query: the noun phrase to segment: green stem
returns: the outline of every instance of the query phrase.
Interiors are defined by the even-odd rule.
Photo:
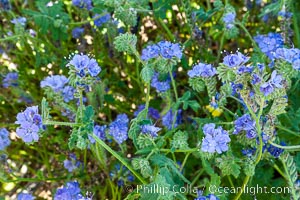
[[[159,151],[164,152],[169,152],[167,153],[171,152],[180,153],[178,152],[182,153],[186,153],[190,152],[190,153],[199,151],[199,149],[197,148],[194,148],[190,149],[185,149],[179,150],[181,149],[173,151],[170,149],[159,149]]]
[[[277,144],[270,141],[268,141],[268,143],[276,147],[287,150],[300,151],[300,145],[288,146],[282,146]]]
[[[160,24],[166,32],[169,37],[171,41],[175,41],[175,38],[170,30],[167,26],[160,17],[159,19],[158,17],[158,20]]]
[[[279,174],[285,179],[288,180],[284,173],[285,172],[282,172],[280,168],[279,169],[278,165],[274,164],[273,166],[275,170],[276,169]]]
[[[250,176],[246,176],[243,182],[243,186],[242,184],[241,189],[239,192],[235,197],[234,200],[238,200],[242,194],[244,189],[246,186],[250,178]]]
[[[11,36],[8,36],[4,38],[0,38],[0,42],[12,40],[14,40],[20,37],[23,37],[25,35],[15,35]]]
[[[192,189],[192,185],[193,187],[196,182],[197,181],[198,181],[200,176],[203,174],[204,170],[203,168],[200,170],[199,170],[198,174],[197,174],[191,183],[191,187]]]
[[[129,170],[139,179],[142,184],[146,184],[147,183],[142,176],[135,171],[131,166],[131,165],[126,162],[123,158],[112,149],[103,141],[100,139],[94,134],[92,134],[92,136],[99,145],[100,145],[110,153],[124,165]]]
[[[55,125],[64,126],[77,127],[83,125],[80,123],[64,122],[55,121],[51,121],[47,120],[43,122],[43,125]]]
[[[291,6],[293,14],[293,20],[294,30],[296,41],[296,43],[299,49],[300,46],[300,34],[298,25],[297,16],[298,10],[296,13],[296,5],[292,6]]]
[[[260,50],[260,49],[254,40],[249,32],[243,24],[239,21],[238,20],[235,24],[239,26],[246,34],[251,41],[253,46],[257,49]]]
[[[178,101],[178,95],[176,87],[176,84],[171,70],[169,70],[169,74],[171,78],[171,81],[173,89],[175,96],[176,104]],[[178,110],[178,108],[176,108],[176,111],[175,109],[173,119],[172,126],[172,130],[174,127],[176,122]],[[173,110],[172,111],[173,113]]]
[[[182,171],[186,163],[189,156],[192,152],[188,152],[185,156],[184,160],[180,168],[180,171]]]

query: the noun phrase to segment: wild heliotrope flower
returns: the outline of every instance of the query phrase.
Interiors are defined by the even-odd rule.
[[[224,57],[223,62],[226,66],[231,67],[229,68],[237,67],[247,62],[250,58],[246,56],[239,52],[238,52],[234,54],[230,54]]]
[[[115,140],[119,145],[128,139],[128,133],[127,135],[128,128],[128,124],[129,120],[126,114],[119,114],[116,119],[116,120],[112,122],[109,126],[109,133]]]
[[[86,76],[88,73],[93,77],[97,76],[101,71],[101,69],[95,59],[90,59],[87,55],[77,54],[73,56],[73,57],[70,61],[67,66],[71,65],[75,68],[77,76],[81,77],[81,78]]]
[[[52,75],[45,78],[45,79],[41,81],[40,85],[42,88],[47,87],[48,87],[52,88],[54,92],[58,92],[62,91],[65,85],[66,84],[68,83],[68,79],[63,75]]]
[[[162,56],[163,58],[170,59],[174,57],[181,59],[182,55],[182,49],[181,49],[179,44],[177,43],[172,43],[168,41],[160,41],[159,43],[152,45],[148,46],[144,49],[142,51],[141,59],[146,61],[152,58],[155,58],[159,56]]]
[[[19,193],[17,197],[17,200],[33,200],[36,198],[30,194],[26,193]]]
[[[197,77],[201,77],[205,78],[213,76],[216,74],[216,70],[211,64],[199,63],[197,65],[193,66],[193,69],[188,71],[188,76],[191,78]]]
[[[153,125],[144,125],[140,127],[142,128],[141,129],[142,133],[147,134],[148,134],[152,137],[156,137],[158,136],[157,132],[158,132],[162,129],[158,127],[156,127]]]
[[[198,194],[196,199],[193,200],[220,200],[218,197],[213,194],[210,194],[206,196],[203,196],[203,190],[202,192],[201,190],[197,192]]]
[[[15,87],[18,86],[18,73],[16,72],[10,72],[8,73],[7,73],[2,81],[2,86],[5,88],[7,88],[11,86]]]
[[[273,92],[275,88],[281,88],[283,87],[282,83],[283,85],[283,79],[281,75],[277,74],[277,72],[278,71],[274,70],[271,75],[271,77],[269,81],[265,83],[260,86],[260,91],[265,95],[263,96],[267,96]]]
[[[68,170],[68,172],[71,172],[78,168],[79,168],[82,163],[81,162],[77,160],[76,155],[72,153],[72,154],[69,155],[70,160],[66,159],[65,161],[64,159],[63,165],[64,163],[64,168]]]
[[[9,133],[6,128],[2,128],[1,130],[0,128],[0,150],[4,150],[7,146],[9,146],[11,142],[9,137]]]
[[[171,128],[172,130],[172,126],[174,118],[175,113],[174,113],[171,108],[162,118],[162,124],[170,130]],[[180,124],[181,124],[182,117],[181,115],[182,111],[180,108],[177,112],[177,115],[176,120],[174,124],[174,128],[178,126]]]
[[[246,137],[251,139],[255,137],[256,137],[255,121],[251,119],[250,115],[248,114],[244,114],[244,115],[240,117],[236,120],[235,119],[234,125],[235,125],[234,129],[233,134],[237,134],[241,132],[242,131],[246,131]]]
[[[270,145],[267,150],[270,154],[276,158],[278,158],[281,154],[282,152],[283,154],[284,149],[276,147],[270,144]],[[283,142],[279,143],[283,146],[285,146],[285,143]]]
[[[72,100],[74,99],[74,95],[75,91],[76,91],[74,87],[70,86],[65,86],[62,91],[63,100],[67,103]]]
[[[107,127],[106,125],[101,126],[99,125],[95,125],[93,129],[93,132],[99,139],[104,140],[105,140],[106,136],[105,132]],[[95,139],[91,136],[90,135],[88,136],[91,143],[93,144],[95,143]]]
[[[72,37],[76,39],[81,37],[84,32],[84,28],[77,27],[73,29],[72,32]]]
[[[258,74],[254,73],[253,75],[252,73],[252,78],[251,83],[254,85],[261,82],[261,78]]]
[[[152,77],[151,84],[151,86],[155,88],[157,92],[164,92],[170,89],[170,85],[171,79],[169,75],[167,75],[163,77],[158,73],[156,71]]]
[[[258,35],[254,37],[254,39],[258,44],[258,45],[262,52],[266,54],[272,61],[274,57],[274,55],[273,57],[275,50],[276,52],[277,48],[283,47],[284,42],[282,36],[278,33],[269,33],[266,35]]]
[[[146,61],[150,59],[158,57],[160,54],[160,50],[159,45],[158,47],[155,43],[154,45],[149,45],[145,48],[142,51],[141,59]]]
[[[38,114],[38,106],[34,106],[30,107],[27,107],[25,111],[17,114],[17,120],[15,123],[20,125],[21,126],[17,128],[16,133],[19,137],[21,137],[24,142],[28,143],[39,140],[39,136],[38,132],[43,129],[43,127],[41,115]]]
[[[275,53],[274,56],[276,59],[281,59],[287,61],[287,62],[292,64],[292,67],[296,70],[300,70],[300,50],[296,48],[286,49],[288,48],[278,48]]]
[[[234,25],[234,21],[236,16],[236,13],[232,12],[228,12],[230,13],[227,13],[224,15],[222,19],[223,19],[224,24],[225,24],[227,29],[231,29]]]
[[[203,128],[203,133],[204,131],[205,136],[202,141],[202,145],[201,149],[203,152],[207,152],[212,153],[216,152],[219,154],[228,150],[228,144],[230,141],[229,135],[227,131],[223,130],[221,126],[217,128],[215,128],[216,125],[212,123],[208,124],[205,124]]]
[[[18,17],[20,18],[16,18],[12,20],[11,19],[11,23],[16,24],[14,25],[18,25],[25,26],[27,19],[24,17]]]
[[[93,8],[92,5],[92,0],[72,0],[73,5],[80,8],[86,8],[87,10],[91,10]]]
[[[108,22],[111,18],[111,16],[108,12],[108,14],[106,14],[100,17],[100,15],[98,14],[94,15],[93,18],[98,18],[94,20],[94,22],[95,26],[100,27],[104,24]]]
[[[6,11],[11,9],[11,6],[9,0],[0,0],[0,11],[2,9]]]
[[[76,182],[68,182],[64,187],[57,190],[54,196],[54,200],[79,200],[81,190],[80,190],[78,182],[74,181]]]
[[[160,118],[160,114],[159,111],[154,108],[150,107],[148,109],[148,116],[152,117],[153,119],[158,120]],[[138,114],[145,108],[145,104],[141,104],[143,105],[139,105],[137,110],[134,112],[134,116],[137,117]]]
[[[181,49],[179,44],[177,43],[172,43],[168,41],[162,41],[157,44],[160,48],[160,52],[161,56],[165,58],[170,59],[173,57],[178,57],[176,58],[181,59],[182,55],[182,49]]]

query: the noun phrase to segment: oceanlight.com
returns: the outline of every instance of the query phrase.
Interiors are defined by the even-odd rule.
[[[257,185],[255,186],[235,187],[220,187],[215,185],[211,185],[208,189],[210,194],[232,194],[239,193],[243,189],[243,193],[252,195],[259,194],[287,194],[291,192],[291,189],[288,187],[273,187],[261,186]],[[174,185],[173,187],[166,187],[156,184],[152,184],[154,185],[138,185],[134,188],[131,186],[125,186],[126,193],[127,192],[131,192],[135,189],[137,193],[161,194],[164,195],[170,192],[175,193],[188,194],[186,193],[193,194],[197,194],[201,189],[202,191],[206,188],[201,188],[193,187],[189,185],[185,186]]]

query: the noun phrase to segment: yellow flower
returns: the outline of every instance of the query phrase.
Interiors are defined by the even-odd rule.
[[[216,109],[210,105],[207,105],[206,108],[211,114],[212,112],[212,116],[215,117],[219,117],[223,112],[223,110],[219,108],[216,108]]]

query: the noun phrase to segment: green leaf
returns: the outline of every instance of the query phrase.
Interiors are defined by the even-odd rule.
[[[153,74],[154,76],[154,71],[151,67],[148,66],[144,67],[141,71],[141,78],[147,83],[149,83],[151,81]]]
[[[174,135],[172,140],[171,142],[172,148],[177,149],[188,149],[189,147],[187,142],[188,138],[188,136],[187,132],[181,131],[177,131]]]
[[[94,116],[94,110],[92,106],[90,105],[86,107],[84,111],[83,122],[86,123],[90,122],[93,118]]]
[[[121,34],[115,38],[114,43],[116,49],[120,52],[125,52],[129,53],[134,54],[136,50],[137,37],[135,35],[128,33],[124,33],[126,34]]]
[[[223,177],[224,176],[229,175],[233,175],[237,179],[240,173],[240,166],[236,163],[235,158],[231,156],[227,156],[223,155],[221,158],[217,158],[216,160],[218,164],[217,166],[221,169]]]

